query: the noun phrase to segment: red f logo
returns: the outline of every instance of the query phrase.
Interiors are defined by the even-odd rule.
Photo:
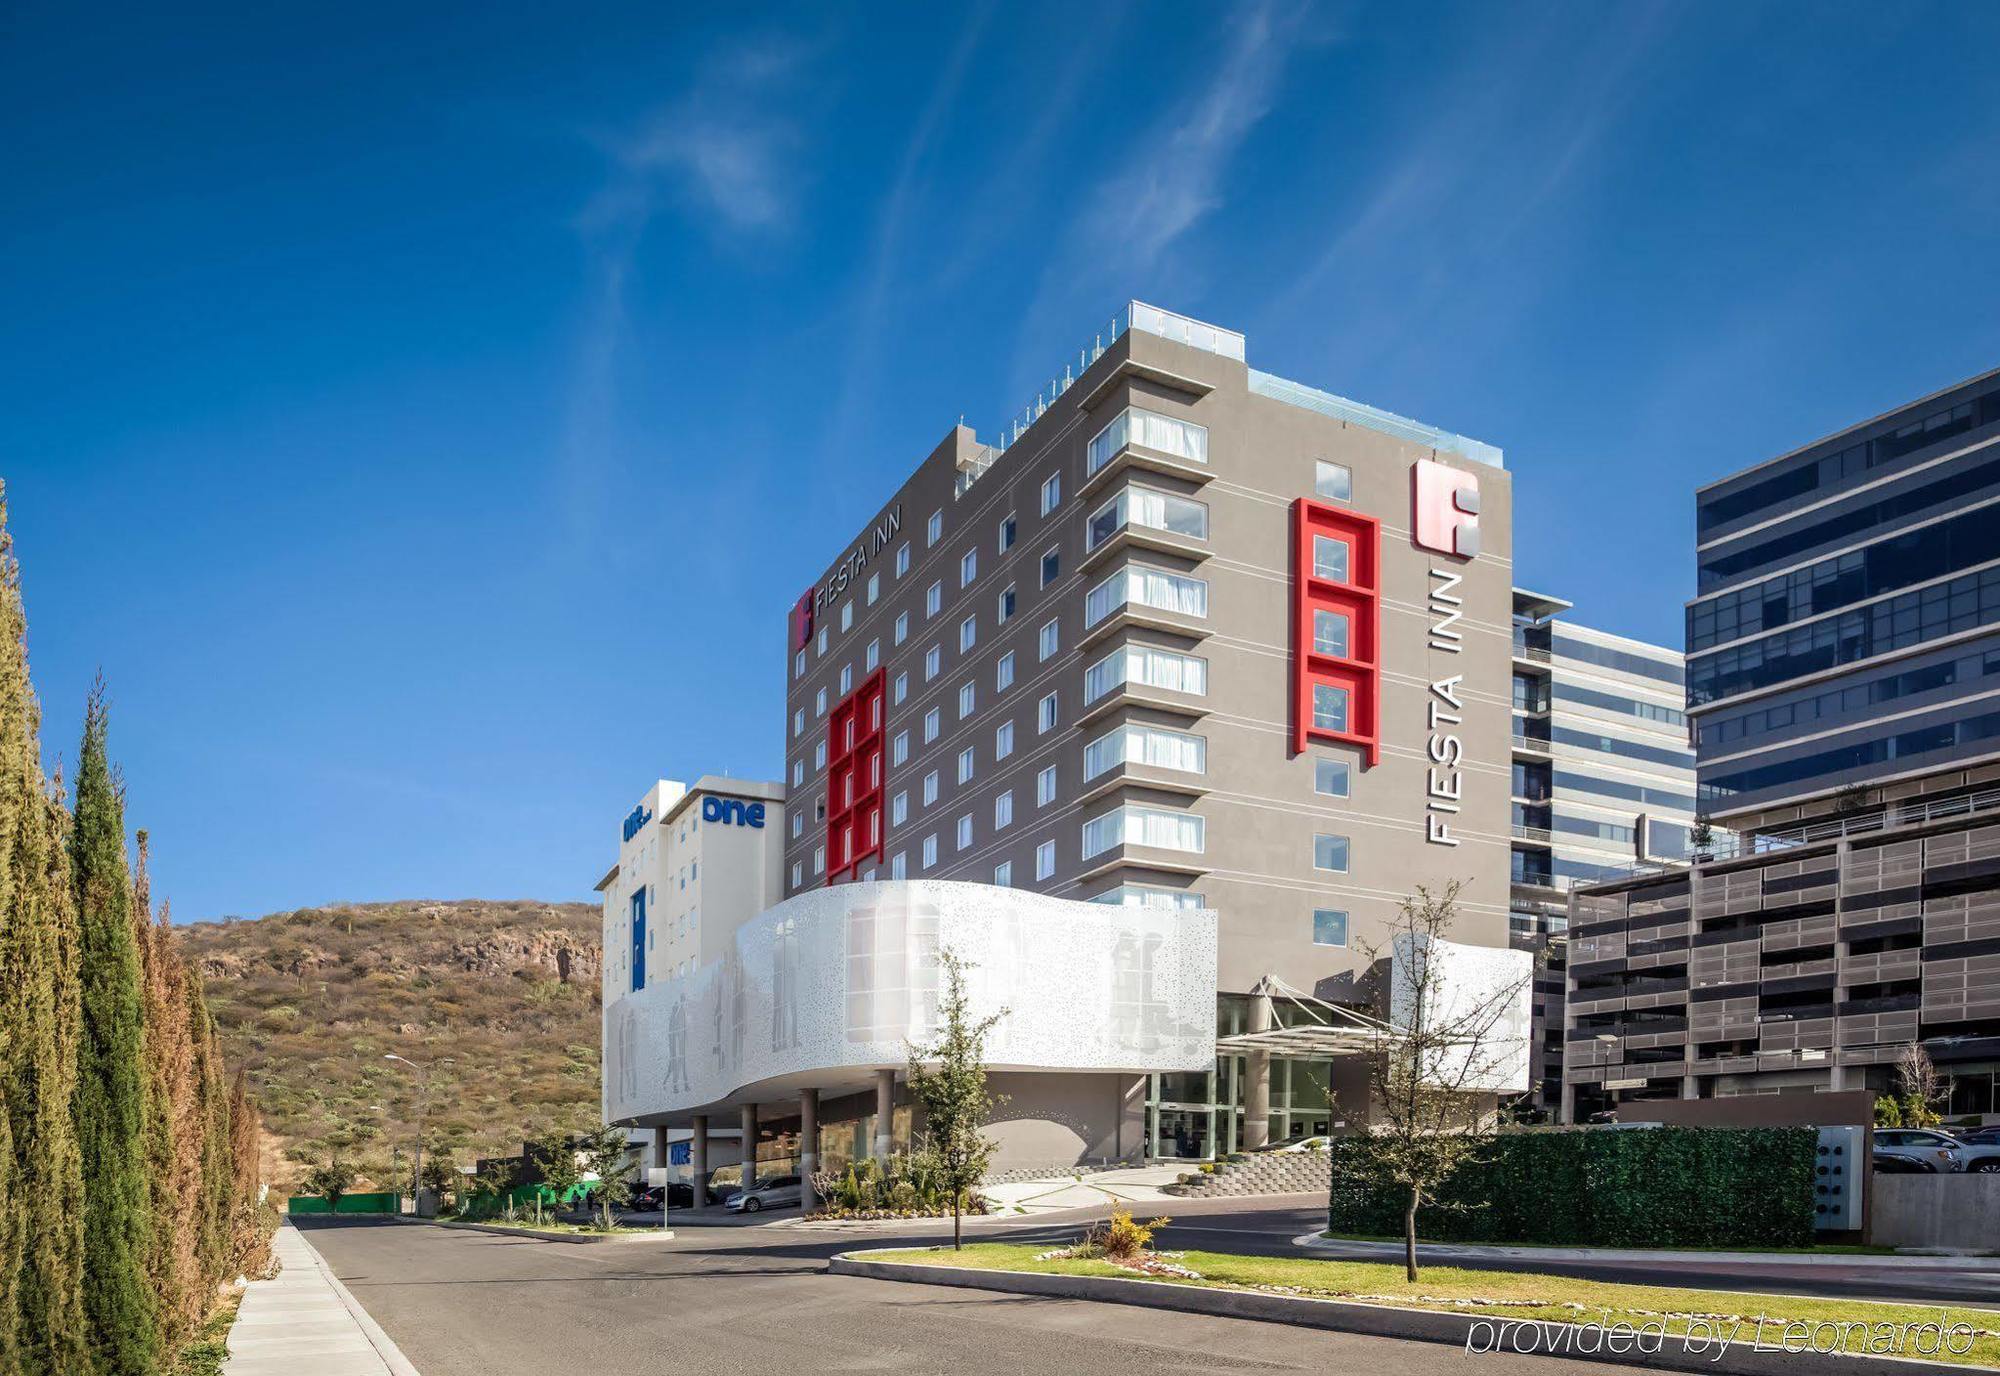
[[[815,619],[814,594],[810,589],[797,602],[791,612],[792,645],[795,650],[804,648],[812,639]]]
[[[1414,540],[1418,546],[1455,557],[1469,559],[1479,554],[1479,489],[1476,475],[1429,460],[1418,460],[1413,471],[1414,509]]]

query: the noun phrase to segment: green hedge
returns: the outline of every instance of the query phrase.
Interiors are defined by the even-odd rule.
[[[1816,1132],[1806,1128],[1752,1129],[1662,1127],[1649,1129],[1524,1132],[1495,1136],[1447,1182],[1436,1205],[1427,1203],[1417,1218],[1420,1236],[1440,1241],[1638,1247],[1804,1247],[1814,1243]],[[1374,1163],[1371,1138],[1359,1136],[1333,1140],[1329,1230],[1338,1233],[1401,1235],[1405,1189],[1384,1179]]]

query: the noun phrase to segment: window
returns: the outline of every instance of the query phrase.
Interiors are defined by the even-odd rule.
[[[890,822],[892,826],[902,825],[907,821],[908,813],[908,795],[906,790],[896,793],[891,801]]]
[[[994,804],[994,826],[996,830],[1003,829],[1011,824],[1013,817],[1012,792],[1008,790],[1003,792],[996,797]]]
[[[936,678],[941,668],[941,647],[934,645],[926,651],[924,665],[925,681],[928,682]]]
[[[976,642],[976,617],[968,617],[963,620],[959,629],[959,653],[964,653],[972,649]]]
[[[893,681],[892,690],[893,703],[899,705],[906,699],[908,688],[908,678],[906,673],[899,673]]]
[[[1086,704],[1092,703],[1126,683],[1194,695],[1205,695],[1207,662],[1201,658],[1143,645],[1129,645],[1114,651],[1087,671],[1085,683]]]
[[[895,573],[899,578],[907,573],[911,562],[911,547],[906,541],[897,551],[895,558]]]
[[[1003,861],[995,866],[993,872],[993,884],[1002,887],[1011,887],[1012,877],[1011,861]]]
[[[1314,577],[1346,584],[1350,579],[1349,546],[1346,541],[1323,535],[1315,535],[1313,541]]]
[[[900,645],[907,639],[909,624],[909,612],[899,612],[895,619],[893,631],[893,644]]]
[[[1200,892],[1151,885],[1127,883],[1097,895],[1086,901],[1116,906],[1131,906],[1154,907],[1178,910],[1195,910],[1205,906],[1205,897]]]
[[[1350,765],[1346,761],[1323,758],[1315,758],[1314,788],[1316,793],[1327,796],[1345,798],[1350,795]]]
[[[1046,588],[1060,577],[1060,555],[1058,549],[1050,549],[1043,554],[1040,563],[1040,587]]]
[[[905,878],[907,873],[907,866],[906,853],[899,852],[891,858],[890,867],[890,875],[892,880],[901,880]]]
[[[871,672],[878,667],[880,659],[880,644],[879,637],[871,640],[868,644],[865,655],[865,671]]]
[[[1316,729],[1343,733],[1348,731],[1348,715],[1349,692],[1347,688],[1328,684],[1315,684],[1313,694],[1313,722]]]
[[[922,801],[925,806],[930,806],[937,801],[939,789],[939,777],[937,771],[931,770],[926,773],[922,781]]]
[[[815,700],[815,716],[825,716],[828,698],[826,687],[822,686],[816,691]]]
[[[892,742],[891,761],[892,765],[899,766],[907,762],[909,751],[909,734],[907,730],[897,733]]]
[[[1046,661],[1058,652],[1060,638],[1059,619],[1051,619],[1040,628],[1038,642],[1040,660]]]
[[[794,711],[792,733],[795,739],[803,734],[804,724],[804,708],[799,708]]]
[[[935,581],[926,589],[925,602],[925,613],[927,618],[934,616],[941,610],[942,589],[940,581]]]
[[[1345,911],[1328,909],[1314,909],[1312,943],[1318,945],[1344,947],[1348,945],[1348,915]]]
[[[803,677],[806,667],[806,651],[802,648],[795,652],[794,661],[794,672],[795,678]]]
[[[1208,456],[1208,433],[1205,427],[1138,407],[1129,407],[1103,428],[1090,442],[1087,450],[1086,475],[1095,474],[1118,453],[1129,445],[1137,445],[1193,462],[1206,464]]]
[[[824,846],[820,845],[814,847],[812,857],[812,871],[816,876],[824,872],[825,863]]]
[[[829,632],[823,625],[819,630],[816,637],[816,650],[819,655],[824,656],[827,652],[829,640]]]
[[[1040,507],[1041,515],[1046,517],[1057,508],[1061,499],[1060,473],[1051,473],[1044,481],[1040,490]]]
[[[1129,565],[1116,571],[1087,594],[1085,609],[1085,626],[1093,626],[1126,605],[1133,604],[1186,616],[1206,618],[1208,610],[1208,584],[1203,580],[1144,565]]]
[[[1183,497],[1136,486],[1123,489],[1092,516],[1086,530],[1086,550],[1094,550],[1129,525],[1202,540],[1208,536],[1208,509],[1205,504]]]
[[[1205,823],[1203,818],[1193,814],[1139,805],[1127,805],[1085,822],[1082,827],[1082,857],[1087,860],[1112,848],[1124,845],[1136,845],[1196,854],[1203,853],[1205,838]]]
[[[874,605],[879,598],[880,584],[880,575],[878,571],[869,575],[866,598],[868,605]]]
[[[921,864],[924,869],[930,869],[936,865],[938,850],[938,836],[934,833],[923,838],[921,849]]]
[[[1325,500],[1345,503],[1351,501],[1351,472],[1346,466],[1323,460],[1315,460],[1314,492],[1316,496]],[[1341,942],[1332,944],[1345,944],[1344,937]]]
[[[852,690],[853,670],[851,663],[842,665],[839,676],[839,691],[844,697]]]
[[[1088,781],[1122,764],[1134,764],[1199,774],[1205,773],[1205,741],[1202,737],[1144,724],[1126,724],[1093,741],[1086,747],[1084,759],[1084,779]]]
[[[1057,766],[1051,765],[1041,770],[1037,775],[1036,806],[1046,806],[1055,800],[1057,785]]]
[[[967,783],[973,778],[975,763],[975,750],[971,747],[966,747],[960,751],[957,760],[957,781],[961,784]]]
[[[1316,653],[1342,659],[1349,658],[1349,640],[1350,621],[1347,613],[1315,607],[1313,615],[1314,649]]]
[[[961,686],[958,697],[958,715],[961,720],[972,715],[975,709],[975,685],[969,682]]]
[[[1013,684],[1015,673],[1015,660],[1013,651],[1009,651],[1001,656],[996,665],[996,692],[1002,692]]]
[[[1037,714],[1038,733],[1045,733],[1057,726],[1058,716],[1058,693],[1051,692],[1040,700]]]
[[[1017,522],[1014,515],[1010,514],[999,523],[998,538],[998,551],[1003,554],[1012,548],[1017,538]]]
[[[803,885],[802,862],[794,861],[791,868],[791,885],[794,889]]]
[[[802,758],[794,760],[792,771],[792,785],[796,787],[802,785],[804,772],[804,762]]]
[[[1055,867],[1055,843],[1051,840],[1040,843],[1036,850],[1036,867],[1035,876],[1038,881],[1046,880],[1052,877]]]
[[[998,624],[1004,624],[1011,617],[1016,608],[1016,590],[1011,585],[998,595],[996,611]]]
[[[940,729],[940,717],[939,710],[934,707],[926,711],[923,721],[923,741],[927,744],[932,742],[938,737]]]
[[[973,819],[969,813],[959,818],[956,825],[956,848],[961,851],[969,848],[973,843]]]
[[[1346,874],[1349,869],[1349,838],[1338,835],[1321,834],[1314,837],[1314,864],[1316,869]]]
[[[942,536],[942,510],[930,514],[927,525],[927,546],[934,546]]]
[[[827,750],[827,742],[823,739],[816,743],[814,751],[814,766],[816,770],[825,768]]]
[[[1007,759],[1014,751],[1014,725],[1010,720],[995,729],[995,761]]]
[[[967,586],[975,580],[977,575],[977,549],[965,551],[961,559],[960,568],[960,588]]]
[[[851,629],[853,621],[853,604],[851,599],[842,604],[840,612],[840,629],[844,632]]]
[[[791,815],[791,835],[793,839],[798,839],[802,835],[803,821],[803,813],[795,810]]]

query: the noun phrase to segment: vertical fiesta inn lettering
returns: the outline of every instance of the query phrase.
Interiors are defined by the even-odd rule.
[[[1477,476],[1431,460],[1418,460],[1413,469],[1414,509],[1414,541],[1419,547],[1460,558],[1473,558],[1479,553],[1479,528],[1480,496]]]

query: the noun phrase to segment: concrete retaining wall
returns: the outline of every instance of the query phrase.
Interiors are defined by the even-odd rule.
[[[1928,1175],[1877,1173],[1870,1180],[1870,1242],[1875,1246],[1949,1249],[1992,1252],[2000,1249],[2000,1172]]]

